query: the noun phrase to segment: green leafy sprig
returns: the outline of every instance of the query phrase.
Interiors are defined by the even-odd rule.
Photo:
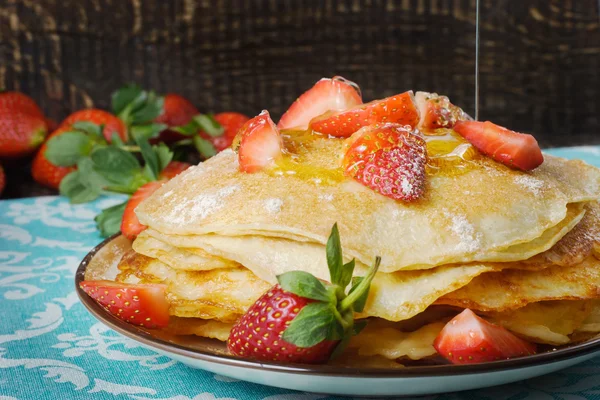
[[[362,321],[354,322],[354,312],[362,312],[367,300],[371,283],[380,265],[381,258],[377,257],[365,276],[352,278],[356,260],[344,263],[338,227],[334,224],[326,246],[327,262],[331,279],[331,283],[324,282],[309,273],[301,271],[291,271],[277,276],[278,283],[284,290],[305,298],[315,300],[304,307],[292,321],[281,337],[285,340],[299,347],[311,347],[325,340],[336,340],[340,341],[331,357],[339,355],[346,347],[351,337],[359,333],[367,323]]]

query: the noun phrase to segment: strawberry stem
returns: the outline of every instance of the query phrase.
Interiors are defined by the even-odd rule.
[[[370,269],[368,273],[355,290],[351,292],[348,296],[341,301],[338,308],[339,312],[342,313],[347,310],[368,290],[373,279],[380,265],[381,261],[381,257],[377,256],[373,265]]]

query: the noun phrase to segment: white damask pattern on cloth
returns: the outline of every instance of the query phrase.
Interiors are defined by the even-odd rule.
[[[94,320],[79,302],[73,287],[74,273],[80,261],[90,249],[102,240],[95,228],[93,218],[102,209],[123,201],[121,196],[100,199],[92,203],[73,206],[62,197],[44,197],[0,202],[0,335],[0,399],[123,399],[156,400],[297,400],[336,399],[338,397],[296,392],[253,384],[190,368],[140,346],[136,342],[121,336]],[[430,400],[455,399],[567,399],[571,400],[600,399],[600,358],[551,375],[515,384],[467,392],[421,398]],[[600,148],[555,149],[555,154],[584,159],[600,167]]]

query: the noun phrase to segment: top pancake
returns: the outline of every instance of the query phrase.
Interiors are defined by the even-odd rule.
[[[404,203],[387,198],[349,179],[338,179],[339,173],[335,173],[344,142],[337,139],[315,139],[302,144],[303,173],[279,175],[265,171],[252,174],[239,172],[236,154],[229,149],[196,167],[191,168],[166,184],[136,209],[140,222],[165,235],[201,235],[212,233],[229,236],[254,235],[277,237],[325,244],[333,223],[338,222],[345,254],[368,265],[377,254],[387,260],[384,273],[404,269],[429,268],[442,264],[478,261],[510,246],[531,241],[561,222],[567,216],[567,204],[600,198],[600,171],[580,161],[568,161],[548,155],[542,166],[529,173],[516,171],[483,157],[468,163],[461,168],[427,175],[426,197],[414,203]]]

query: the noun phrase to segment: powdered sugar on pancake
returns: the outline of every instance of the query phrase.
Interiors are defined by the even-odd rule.
[[[480,248],[481,242],[481,233],[477,234],[474,228],[464,215],[454,215],[447,213],[446,214],[451,220],[451,230],[459,237],[460,241],[457,247],[460,251],[471,252],[475,252]]]
[[[270,198],[264,201],[264,206],[266,210],[270,213],[274,214],[280,212],[282,207],[284,203],[282,199],[276,198]]]
[[[532,192],[535,196],[539,196],[544,183],[543,181],[532,176],[526,175],[520,175],[515,178],[515,182],[524,188]]]
[[[191,218],[196,219],[203,219],[224,207],[225,203],[223,200],[241,188],[239,185],[232,185],[223,188],[214,193],[209,193],[199,194],[192,198],[178,204],[172,208],[168,218],[169,218],[175,223],[182,223],[187,221]]]

